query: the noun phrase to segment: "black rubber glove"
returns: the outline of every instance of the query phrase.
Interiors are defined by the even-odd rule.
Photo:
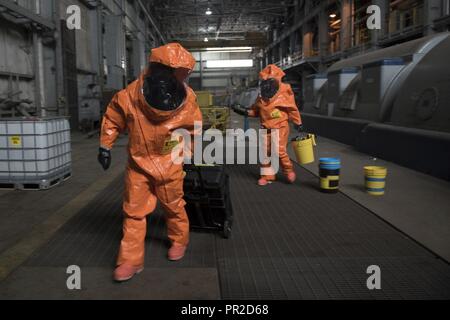
[[[99,149],[98,160],[101,165],[105,171],[108,170],[111,164],[111,151],[100,147]]]
[[[295,130],[299,133],[303,133],[304,131],[303,125],[301,123],[300,125],[296,125],[294,126]]]
[[[238,107],[234,109],[235,112],[240,115],[247,116],[248,116],[248,110],[245,109],[240,107]]]

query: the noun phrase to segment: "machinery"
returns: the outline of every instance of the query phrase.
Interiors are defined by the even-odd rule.
[[[326,74],[315,74],[308,77],[305,86],[305,103],[303,113],[304,122],[310,131],[354,146],[362,152],[394,162],[442,178],[450,180],[450,104],[450,65],[447,60],[450,55],[450,32],[443,32],[336,62],[328,69]]]
[[[345,117],[416,128],[450,132],[450,94],[448,89],[450,85],[450,65],[447,60],[450,55],[450,33],[446,32],[407,42],[337,62],[328,69],[326,79],[324,74],[316,74],[308,77],[305,89],[305,112],[340,117]]]

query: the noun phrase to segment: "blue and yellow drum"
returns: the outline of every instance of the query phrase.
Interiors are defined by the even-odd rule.
[[[337,193],[339,190],[339,182],[340,174],[341,162],[339,158],[320,158],[319,163],[320,188],[322,192],[329,193]]]
[[[365,183],[366,191],[368,194],[377,196],[384,195],[385,191],[386,178],[387,174],[387,168],[383,167],[375,166],[364,166],[365,178]]]

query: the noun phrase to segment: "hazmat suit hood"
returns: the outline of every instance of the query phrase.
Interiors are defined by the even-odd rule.
[[[174,69],[178,80],[183,81],[188,77],[195,67],[196,61],[190,52],[189,52],[178,43],[169,43],[169,44],[153,49],[149,58],[149,63],[159,63],[165,65]]]
[[[261,92],[261,97],[266,100],[269,100],[276,96],[280,89],[282,82],[282,78],[286,75],[281,69],[274,65],[268,65],[265,69],[260,72],[260,76],[261,82],[260,86]]]
[[[161,110],[149,104],[144,95],[142,89],[139,99],[145,110],[143,110],[149,120],[157,122],[164,121],[173,117],[180,111],[187,100],[192,100],[193,92],[185,83],[186,79],[194,69],[196,61],[190,53],[178,43],[169,43],[169,44],[153,49],[149,57],[150,66],[142,73],[139,79],[139,87],[144,89],[146,78],[152,74],[152,65],[159,64],[173,69],[176,80],[180,82],[186,92],[184,99],[176,109],[172,110]]]
[[[264,69],[260,72],[259,76],[261,80],[267,80],[272,78],[277,80],[280,84],[282,79],[285,75],[284,71],[282,70],[278,67],[276,65],[270,64]]]
[[[282,106],[294,108],[297,108],[295,101],[294,94],[290,85],[281,81],[286,74],[280,68],[275,65],[271,64],[261,71],[259,75],[260,79],[264,81],[273,79],[277,84],[278,89],[276,93],[268,99],[264,99],[261,95],[259,98],[262,107],[268,108],[267,107],[271,108],[275,106]]]

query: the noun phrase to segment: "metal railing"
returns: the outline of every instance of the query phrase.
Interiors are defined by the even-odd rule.
[[[387,23],[386,23],[388,31],[386,35],[387,39],[397,35],[406,33],[414,31],[423,27],[424,23],[423,18],[424,12],[424,8],[423,4],[418,4],[402,10],[398,9],[392,10],[387,18]]]
[[[424,27],[424,6],[422,2],[412,2],[410,6],[406,7],[401,7],[393,6],[388,14],[382,19],[385,19],[385,29],[380,31],[368,30],[366,22],[368,16],[365,11],[366,5],[354,12],[345,25],[350,26],[350,30],[344,33],[342,29],[338,30],[333,34],[334,40],[330,41],[328,51],[328,55],[323,57],[325,61],[334,56],[338,56],[342,53],[345,56],[365,53],[374,49],[376,44],[374,41],[374,34],[378,33],[377,41],[382,42],[390,42],[395,41],[400,38],[422,32]],[[320,56],[318,50],[311,49],[310,52],[295,52],[274,63],[279,67],[288,68],[303,59]],[[442,0],[442,16],[450,14],[450,0]]]

